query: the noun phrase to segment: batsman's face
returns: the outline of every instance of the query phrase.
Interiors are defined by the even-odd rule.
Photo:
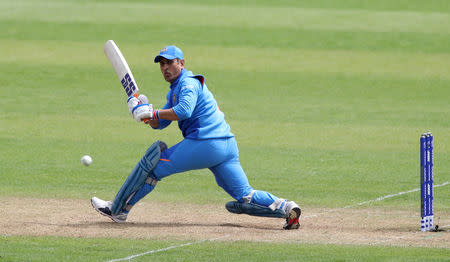
[[[167,82],[172,83],[177,79],[181,72],[184,67],[184,59],[181,60],[177,59],[169,60],[165,58],[161,58],[160,63],[159,61],[161,71],[164,78]]]

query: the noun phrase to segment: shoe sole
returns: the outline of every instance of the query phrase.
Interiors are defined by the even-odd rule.
[[[300,226],[299,219],[301,214],[301,210],[299,207],[295,207],[290,211],[289,216],[286,220],[287,222],[285,226],[284,225],[284,229],[288,230],[293,229],[298,229]]]
[[[93,203],[92,198],[91,200],[91,204],[94,209],[99,213],[104,216],[109,218],[114,222],[119,223],[123,223],[126,221],[118,220],[114,219],[113,217],[103,212],[96,207]]]

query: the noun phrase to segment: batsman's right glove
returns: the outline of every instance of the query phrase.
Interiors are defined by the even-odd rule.
[[[132,116],[136,121],[140,122],[144,120],[145,119],[153,119],[153,108],[152,104],[149,104],[148,101],[147,97],[144,95],[139,95],[139,97],[137,98],[133,96],[130,96],[127,101],[129,111]]]

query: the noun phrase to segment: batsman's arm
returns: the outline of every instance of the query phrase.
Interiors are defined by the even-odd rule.
[[[167,97],[168,101],[162,109],[156,110],[154,111],[153,120],[150,120],[149,123],[153,128],[164,128],[164,126],[159,126],[160,122],[158,119],[163,120],[175,121],[182,120],[189,118],[192,114],[197,103],[198,95],[198,91],[201,87],[200,83],[196,79],[192,84],[187,84],[181,88],[181,92],[179,96],[179,103],[172,107],[169,101],[170,96]]]
[[[163,109],[155,110],[153,119],[146,122],[147,123],[153,128],[155,128],[155,129],[159,127],[159,119],[163,120],[178,121],[179,119],[172,108],[168,108],[170,109]]]
[[[162,109],[156,110],[155,114],[159,115],[158,116],[158,119],[162,119],[174,121],[178,121],[179,120],[178,116],[177,116],[172,108],[168,109]]]

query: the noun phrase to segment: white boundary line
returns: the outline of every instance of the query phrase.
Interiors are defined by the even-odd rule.
[[[414,189],[406,191],[393,194],[391,194],[379,197],[375,199],[362,202],[356,204],[352,204],[344,207],[335,209],[328,212],[337,212],[341,210],[350,208],[360,206],[374,202],[382,201],[383,200],[394,197],[410,193],[419,191],[420,189],[421,188],[417,188],[415,189]],[[441,187],[450,184],[450,182],[448,181],[438,185],[434,185],[433,188]],[[306,218],[316,217],[319,215],[317,214],[311,214],[313,215],[303,216],[301,217]]]
[[[349,205],[342,208],[344,209],[364,205],[369,203],[381,201],[386,199],[402,195],[410,193],[419,191],[420,189],[421,188],[418,188],[414,189],[406,191],[393,194],[390,194],[385,196],[379,197],[375,199],[366,201],[360,203]],[[449,184],[449,181],[447,181],[439,185],[434,185],[433,188],[435,188],[445,186]]]
[[[220,237],[211,239],[207,239],[194,242],[187,243],[179,245],[174,246],[170,246],[165,248],[154,250],[150,250],[143,253],[132,255],[124,258],[120,258],[111,260],[108,260],[107,262],[128,261],[137,257],[138,257],[154,253],[163,252],[171,249],[178,248],[191,245],[202,243],[208,241],[212,241],[224,238],[226,238],[230,235],[228,235]]]

